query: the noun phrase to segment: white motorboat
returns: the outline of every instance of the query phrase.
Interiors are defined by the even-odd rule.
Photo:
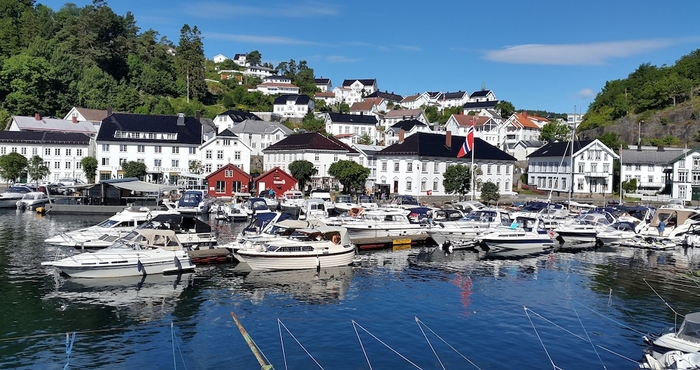
[[[95,225],[82,229],[61,233],[44,240],[45,243],[61,246],[84,248],[104,248],[109,246],[119,238],[126,235],[138,226],[144,224],[157,215],[162,214],[175,213],[171,210],[165,211],[152,210],[146,207],[140,208],[127,207],[122,211]]]
[[[695,370],[700,369],[700,353],[686,353],[679,351],[670,351],[665,353],[658,358],[654,358],[652,354],[645,354],[643,362],[640,367],[641,369],[664,370]]]
[[[25,194],[21,199],[16,202],[16,207],[19,209],[25,209],[32,210],[41,207],[50,202],[50,200],[47,194],[42,192],[30,192]]]
[[[381,208],[372,210],[364,210],[355,217],[339,218],[335,221],[342,226],[347,228],[351,239],[387,237],[406,236],[418,235],[426,231],[424,225],[417,223],[412,223],[409,219],[407,213],[409,211],[402,209],[394,209]]]
[[[505,251],[527,251],[530,253],[537,253],[554,247],[554,240],[551,234],[545,227],[543,220],[539,219],[523,217],[517,217],[509,227],[500,226],[494,228],[478,237],[476,242],[481,245],[485,245],[487,250],[491,252]]]
[[[335,209],[335,213],[340,214],[351,211],[354,208],[359,208],[359,204],[355,202],[352,196],[347,194],[340,194],[335,197],[335,203],[334,201]]]
[[[252,217],[254,215],[261,213],[267,213],[272,212],[269,207],[265,199],[257,197],[253,197],[246,200],[242,203],[240,208],[245,212],[248,217]]]
[[[181,213],[189,213],[204,214],[208,213],[212,202],[206,190],[186,190],[177,202],[176,209]]]
[[[520,217],[525,217],[547,219],[566,219],[569,214],[569,210],[564,205],[550,202],[529,202],[520,210],[512,214],[513,218]]]
[[[211,247],[217,245],[218,239],[216,235],[209,224],[201,220],[196,216],[191,214],[169,213],[162,213],[155,216],[145,223],[135,229],[149,229],[172,230],[175,232],[178,239],[183,246],[189,249],[197,249],[203,247]]]
[[[327,191],[321,191],[315,190],[310,193],[309,198],[320,199],[324,200],[324,206],[325,212],[329,215],[335,213],[335,205],[331,197],[331,194]]]
[[[359,195],[357,198],[357,204],[364,209],[374,209],[379,208],[379,206],[375,199],[372,196],[368,195]]]
[[[686,315],[678,331],[672,328],[667,332],[652,340],[646,337],[643,339],[652,346],[652,352],[655,358],[659,359],[663,354],[669,351],[679,351],[683,353],[696,353],[700,352],[700,312],[694,312]]]
[[[353,262],[355,255],[355,248],[351,243],[346,229],[341,227],[331,227],[323,226],[315,228],[298,229],[288,237],[278,237],[259,243],[250,242],[238,250],[234,256],[241,262],[247,264],[253,271],[315,269],[343,266],[347,266]]]
[[[298,219],[302,220],[315,219],[319,220],[324,219],[328,216],[328,212],[326,208],[325,209],[327,203],[324,199],[318,198],[311,198],[304,200],[300,209]]]
[[[610,224],[614,223],[615,219],[610,213],[587,213],[579,216],[569,223],[561,224],[554,228],[554,232],[559,236],[556,237],[565,243],[584,243],[595,242],[598,234],[607,228]]]
[[[42,262],[42,266],[54,266],[67,276],[83,278],[112,278],[150,274],[181,273],[193,270],[195,267],[173,230],[145,229],[139,229],[120,239],[106,249],[69,256],[59,260]]]
[[[14,185],[16,186],[11,186],[4,191],[5,192],[0,193],[0,208],[17,208],[17,202],[23,198],[25,194],[27,194],[33,191],[30,187],[24,186]]]
[[[664,207],[658,209],[652,218],[639,233],[640,235],[658,237],[671,239],[675,242],[680,242],[683,237],[689,230],[691,225],[700,222],[700,210],[687,208],[674,208]],[[662,220],[665,224],[664,230],[660,235],[658,227]]]
[[[386,206],[392,208],[399,208],[408,209],[417,207],[422,206],[415,197],[410,195],[395,195],[391,200]]]
[[[442,246],[449,241],[450,245],[454,248],[467,247],[472,246],[474,239],[490,229],[495,227],[502,226],[509,227],[512,223],[512,218],[506,210],[494,208],[485,208],[479,210],[471,211],[462,218],[454,221],[434,221],[432,225],[425,230],[438,245]]]
[[[626,221],[618,220],[601,231],[596,236],[596,243],[599,245],[617,245],[634,238],[638,235],[636,229],[641,220],[631,221]]]
[[[282,198],[280,202],[280,207],[281,211],[297,215],[304,200],[304,195],[301,191],[295,190],[290,190],[285,192],[284,191]]]
[[[215,213],[215,219],[220,220],[225,220],[231,222],[241,222],[247,220],[248,214],[242,207],[242,203],[232,202],[228,204],[223,204],[217,205]]]

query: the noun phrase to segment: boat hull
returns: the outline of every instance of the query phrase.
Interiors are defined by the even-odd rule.
[[[112,278],[143,275],[185,272],[193,270],[195,266],[190,259],[185,253],[180,253],[176,256],[172,253],[168,253],[161,255],[138,259],[120,258],[117,256],[81,260],[68,258],[63,260],[52,262],[43,262],[42,265],[55,267],[65,274],[71,277],[84,278]],[[139,260],[141,261],[141,267],[139,267]],[[179,263],[175,262],[176,257]]]
[[[514,236],[515,237],[509,237],[491,238],[487,237],[481,239],[481,242],[485,244],[490,250],[530,250],[535,251],[548,249],[554,247],[554,241],[550,238],[526,238]]]
[[[342,251],[327,253],[329,254],[287,253],[261,252],[254,251],[238,250],[236,257],[241,262],[245,262],[253,271],[272,271],[289,270],[310,269],[346,266],[353,262],[355,255],[355,250],[350,246],[346,246]]]

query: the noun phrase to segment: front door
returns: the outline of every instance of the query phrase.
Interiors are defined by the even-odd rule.
[[[393,193],[397,193],[399,192],[398,189],[399,187],[398,182],[399,184],[398,180],[394,180],[393,187]]]
[[[700,187],[695,186],[693,187],[692,188],[692,199],[693,201],[697,201],[700,200]]]

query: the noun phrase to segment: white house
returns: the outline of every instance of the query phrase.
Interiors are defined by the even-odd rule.
[[[279,75],[275,74],[276,75],[271,75],[263,78],[263,83],[274,83],[291,84],[291,79],[288,77],[283,75]]]
[[[284,94],[299,94],[300,90],[297,86],[290,83],[263,82],[265,83],[257,85],[255,89],[252,89],[248,91],[259,91],[265,95]]]
[[[389,110],[382,118],[380,122],[381,126],[386,130],[395,124],[401,121],[414,119],[419,121],[425,124],[429,123],[427,118],[424,113],[422,109],[395,109],[393,110]]]
[[[408,109],[417,110],[429,104],[429,96],[426,92],[422,94],[417,94],[404,97],[402,101],[398,104],[403,108]]]
[[[255,114],[250,112],[235,110],[228,110],[221,113],[216,116],[213,121],[218,129],[217,131],[220,132],[226,129],[229,129],[242,122],[248,120],[261,121],[261,118]]]
[[[96,140],[96,157],[98,161],[98,179],[103,180],[123,177],[122,163],[132,161],[144,163],[148,173],[146,181],[161,183],[177,184],[180,174],[189,172],[190,165],[193,161],[202,160],[199,154],[199,148],[202,143],[202,126],[198,117],[187,117],[181,114],[171,116],[165,115],[151,115],[120,113],[114,113],[102,121]]]
[[[396,143],[403,140],[403,139],[419,132],[432,132],[428,126],[424,123],[415,119],[411,119],[407,120],[400,121],[393,125],[385,131],[385,137],[384,144],[388,146]]]
[[[294,95],[283,94],[274,99],[273,106],[273,112],[281,117],[290,118],[304,118],[308,112],[313,112],[315,107],[315,101],[306,95],[300,95],[292,94]]]
[[[501,125],[498,121],[489,116],[477,116],[458,114],[452,114],[445,124],[445,130],[452,132],[453,136],[466,136],[467,132],[473,124],[476,138],[477,136],[491,145],[498,146],[501,141],[500,134],[500,129]]]
[[[613,162],[620,157],[612,150],[596,139],[570,142],[555,142],[547,144],[528,156],[528,184],[542,190],[564,193],[573,192],[573,194],[610,194],[617,189],[612,189],[613,167]],[[573,151],[573,161],[571,160]]]
[[[366,99],[359,102],[354,103],[350,106],[349,113],[355,115],[372,115],[378,118],[379,110],[376,103],[375,99]]]
[[[470,95],[465,91],[460,91],[454,92],[446,92],[441,94],[438,98],[436,102],[440,107],[442,111],[447,108],[456,107],[460,107],[469,101]]]
[[[403,100],[403,96],[396,94],[392,92],[390,93],[386,91],[383,92],[378,90],[374,92],[365,96],[365,98],[381,98],[387,101],[387,103],[398,104]]]
[[[82,122],[89,122],[93,124],[99,130],[99,125],[103,119],[112,114],[112,109],[103,110],[82,108],[78,107],[72,107],[70,111],[64,116],[63,120]]]
[[[272,122],[256,120],[246,120],[228,129],[231,132],[238,136],[239,140],[247,145],[251,150],[251,155],[256,156],[262,155],[262,150],[292,134],[292,130],[277,122]]]
[[[522,112],[520,113],[515,113],[505,120],[501,127],[501,141],[499,145],[502,149],[512,155],[513,148],[519,141],[538,141],[541,131],[541,127],[528,117],[527,112]]]
[[[263,78],[276,74],[276,71],[272,68],[265,67],[258,65],[253,66],[249,65],[246,65],[242,73],[245,75],[250,75],[258,77],[262,79]]]
[[[671,190],[670,194],[672,198],[682,199],[686,201],[696,201],[700,200],[700,149],[696,148],[691,150],[684,150],[679,153],[675,151],[678,155],[669,162],[670,168],[665,168],[664,172],[668,181],[671,185]]]
[[[377,190],[376,183],[376,153],[377,153],[385,148],[384,146],[372,145],[352,144],[351,147],[356,150],[359,154],[358,163],[363,166],[370,169],[370,173],[366,180],[365,184],[365,188],[369,191],[373,192]]]
[[[213,62],[219,64],[217,63],[221,63],[228,59],[229,58],[222,54],[216,54],[212,59]]]
[[[356,143],[359,138],[367,134],[371,139],[373,143],[377,141],[379,137],[377,129],[378,120],[374,115],[354,114],[346,114],[331,112],[325,114],[326,126],[326,132],[332,135],[353,134],[351,138],[352,142]]]
[[[471,166],[471,154],[458,159],[457,155],[466,138],[459,136],[453,136],[449,130],[443,134],[421,132],[408,137],[376,153],[377,163],[377,180],[376,186],[379,191],[389,194],[426,195],[450,195],[445,192],[443,184],[444,174],[448,166],[459,164]],[[481,195],[479,190],[484,183],[489,182],[496,184],[501,195],[512,194],[512,180],[515,158],[480,139],[475,137],[474,146],[474,164],[482,173],[476,177],[474,195],[476,200]]]
[[[233,59],[234,63],[240,66],[242,66],[244,67],[249,65],[249,63],[247,63],[247,54],[243,53],[237,53],[239,54],[235,54]]]
[[[475,91],[470,95],[468,100],[463,106],[463,113],[466,114],[470,112],[474,112],[478,113],[486,109],[490,109],[495,110],[495,106],[500,102],[496,98],[495,94],[491,90],[487,90],[483,88],[481,90]]]
[[[53,132],[76,133],[81,133],[93,137],[97,134],[97,127],[90,121],[79,121],[73,115],[71,120],[43,117],[38,113],[33,116],[13,116],[7,131],[38,131]]]
[[[290,163],[297,160],[305,160],[311,162],[317,170],[317,174],[312,177],[310,187],[320,189],[328,189],[338,185],[337,181],[328,174],[328,169],[332,164],[341,160],[352,160],[359,163],[359,153],[354,149],[332,137],[326,137],[318,133],[303,133],[289,136],[263,150],[264,158],[264,169],[268,170],[278,166],[288,171]]]
[[[323,101],[327,104],[326,105],[330,106],[336,103],[336,98],[335,93],[331,92],[332,91],[328,91],[326,92],[316,92],[314,95],[314,99],[319,101]]]
[[[680,168],[680,163],[674,163],[679,161],[686,150],[682,148],[670,148],[646,146],[637,146],[629,149],[622,149],[620,156],[620,169],[622,181],[629,181],[635,178],[637,185],[636,193],[646,195],[655,195],[664,190],[667,184],[674,183],[674,188],[677,190],[679,185],[687,185],[687,183],[692,183],[692,176],[689,176],[689,167]],[[686,191],[688,198],[682,198],[690,201],[690,192]]]
[[[377,91],[377,84],[375,79],[345,79],[340,88],[335,88],[333,91],[335,94],[338,101],[347,103],[349,106],[353,103],[361,101],[365,97]]]
[[[226,129],[201,145],[200,150],[202,156],[201,160],[206,174],[208,174],[221,168],[230,163],[245,171],[250,171],[251,154],[252,150],[240,137],[228,129]]]
[[[315,78],[315,83],[316,87],[321,91],[319,92],[327,92],[331,91],[332,85],[331,79],[329,78],[324,78],[320,77],[322,78]]]

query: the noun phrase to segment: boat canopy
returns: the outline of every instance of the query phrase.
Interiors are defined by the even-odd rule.
[[[205,222],[192,215],[178,214],[161,214],[156,216],[146,223],[140,226],[140,228],[146,228],[187,232],[206,233],[211,232],[211,226]]]
[[[122,189],[145,193],[161,193],[170,191],[177,190],[178,187],[174,185],[154,184],[141,181],[127,181],[125,182],[121,182],[109,183],[113,186]]]
[[[700,311],[695,313],[691,313],[686,315],[684,321],[681,326],[677,335],[677,337],[686,340],[697,343],[700,343]]]

